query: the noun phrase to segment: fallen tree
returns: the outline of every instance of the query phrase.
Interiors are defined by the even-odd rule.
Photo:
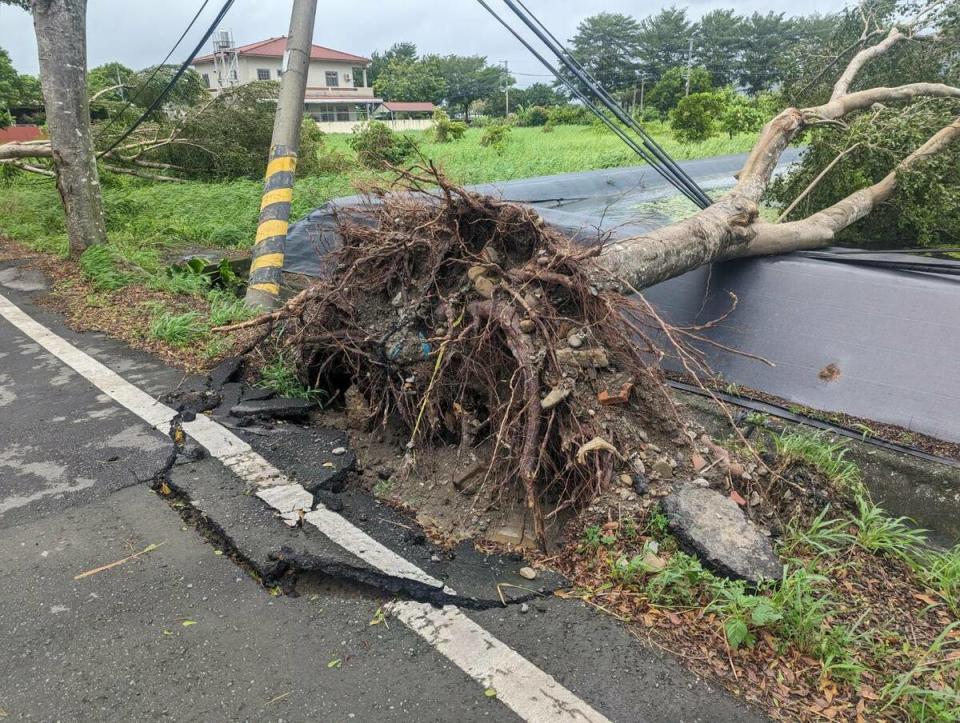
[[[850,60],[825,104],[784,110],[765,126],[733,189],[708,208],[682,222],[639,236],[584,249],[545,225],[531,208],[469,193],[449,183],[429,164],[398,173],[399,187],[372,190],[378,202],[338,213],[341,246],[329,259],[330,276],[290,300],[284,308],[229,329],[255,328],[252,346],[271,333],[297,363],[301,381],[334,397],[342,394],[361,401],[368,423],[397,424],[408,434],[405,468],[411,470],[418,446],[437,443],[458,445],[461,455],[482,468],[484,482],[506,495],[519,480],[540,546],[545,542],[545,520],[562,509],[582,507],[619,474],[634,474],[645,466],[636,452],[653,440],[665,459],[690,456],[692,431],[661,380],[660,359],[671,353],[693,375],[705,373],[696,330],[672,328],[661,320],[638,291],[709,262],[826,246],[839,231],[867,215],[896,191],[898,174],[941,151],[960,136],[960,119],[952,122],[891,168],[887,177],[802,220],[774,224],[760,219],[759,204],[782,153],[805,129],[842,119],[879,103],[900,103],[923,97],[960,98],[959,88],[937,83],[918,83],[850,92],[859,69],[914,33],[911,25],[891,29],[880,43],[861,48]],[[776,494],[777,482],[753,483],[750,490],[766,496]],[[738,463],[727,457],[724,465],[735,471]]]

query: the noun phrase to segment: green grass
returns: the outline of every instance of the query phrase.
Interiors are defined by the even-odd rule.
[[[258,386],[271,390],[280,396],[316,400],[325,395],[321,390],[311,388],[303,384],[298,377],[295,364],[280,350],[275,357],[261,367]]]
[[[95,246],[87,249],[81,256],[79,262],[80,267],[85,276],[91,281],[96,289],[102,291],[111,291],[121,288],[130,282],[130,276],[121,272],[118,267],[118,263],[113,249],[106,246]]]
[[[876,554],[883,554],[901,559],[909,564],[915,564],[922,555],[927,543],[925,531],[915,527],[910,519],[903,517],[895,518],[888,516],[883,509],[862,496],[857,498],[857,513],[851,520],[856,527],[855,543],[864,550]]]
[[[209,322],[211,327],[223,326],[240,322],[255,317],[258,312],[247,305],[244,300],[231,293],[217,289],[211,292],[207,297],[210,303]]]
[[[778,459],[786,463],[799,462],[810,466],[825,476],[841,490],[857,494],[863,489],[860,471],[857,465],[845,458],[847,448],[842,441],[831,442],[824,433],[814,433],[804,429],[771,436]]]
[[[174,314],[164,310],[157,310],[150,323],[149,330],[149,336],[167,343],[175,347],[183,347],[197,340],[205,334],[206,330],[203,324],[201,314],[193,311],[180,314]]]

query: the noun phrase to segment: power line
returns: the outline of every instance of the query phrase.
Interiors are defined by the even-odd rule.
[[[176,42],[160,64],[156,65],[149,77],[143,82],[138,90],[127,101],[125,105],[121,109],[97,135],[98,140],[103,137],[106,133],[123,114],[140,96],[149,85],[162,67],[164,67],[191,29],[208,4],[210,0],[204,0],[200,8]]]
[[[567,87],[576,98],[643,160],[695,204],[700,204],[687,187],[659,164],[645,149],[640,146],[590,100],[579,87],[572,83],[568,76],[562,73],[494,10],[490,6],[485,0],[476,0],[485,9],[561,82]]]
[[[588,90],[592,91],[614,116],[640,136],[644,145],[693,196],[692,200],[701,208],[709,206],[712,202],[705,192],[698,185],[659,145],[633,117],[629,115],[603,87],[524,4],[522,0],[503,0],[514,13],[555,55],[584,85]]]
[[[163,102],[169,93],[185,72],[196,56],[221,22],[236,0],[227,0],[213,21],[187,59],[181,64],[176,73],[146,111],[117,139],[104,151],[97,156],[102,157],[113,150],[153,113]]]
[[[512,35],[555,77],[568,88],[573,95],[623,142],[667,181],[696,205],[703,207],[703,201],[689,185],[688,179],[679,176],[671,169],[663,165],[645,148],[641,146],[607,115],[601,111],[585,93],[573,82],[568,74],[563,73],[548,60],[525,38],[508,23],[484,0],[477,0],[480,5]]]

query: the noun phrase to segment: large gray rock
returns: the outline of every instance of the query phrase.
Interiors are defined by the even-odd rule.
[[[775,554],[769,538],[764,535],[760,527],[748,519],[734,501],[714,490],[684,485],[664,499],[661,504],[669,522],[669,528],[684,549],[700,558],[706,567],[723,576],[742,579],[754,584],[763,579],[781,579],[782,565]]]

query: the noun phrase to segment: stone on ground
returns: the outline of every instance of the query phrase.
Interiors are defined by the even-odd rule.
[[[757,583],[762,579],[781,579],[782,566],[774,552],[769,538],[764,535],[762,529],[747,518],[735,502],[714,490],[687,485],[679,488],[663,500],[662,507],[668,519],[671,532],[675,535],[683,548],[699,557],[708,568],[721,575]]]

